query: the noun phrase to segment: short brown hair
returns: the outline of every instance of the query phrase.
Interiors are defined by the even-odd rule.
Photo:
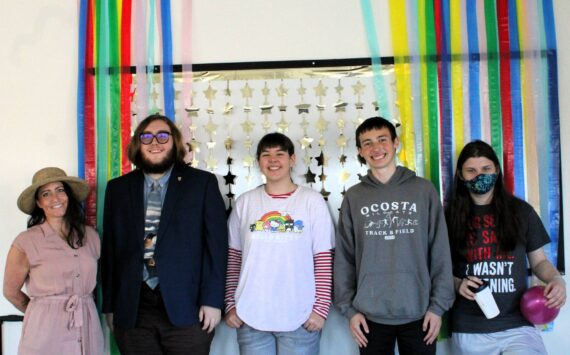
[[[184,146],[181,132],[169,118],[160,114],[156,113],[147,117],[139,123],[132,136],[127,148],[128,159],[137,167],[141,167],[142,158],[140,150],[141,143],[139,138],[141,133],[143,133],[150,123],[159,120],[167,124],[170,129],[173,142],[173,147],[174,161],[179,164],[186,164],[184,158],[187,152]]]

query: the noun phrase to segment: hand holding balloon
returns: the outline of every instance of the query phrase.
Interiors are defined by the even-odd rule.
[[[549,308],[547,305],[547,298],[545,295],[546,291],[544,286],[534,286],[525,291],[521,299],[520,306],[523,316],[530,322],[534,324],[546,324],[554,320],[560,311],[560,308]]]
[[[545,305],[550,308],[561,308],[565,304],[566,298],[566,292],[565,283],[564,279],[560,276],[555,276],[546,286],[545,291],[544,289],[544,294],[547,300]]]

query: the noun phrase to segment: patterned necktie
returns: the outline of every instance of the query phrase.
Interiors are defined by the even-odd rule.
[[[153,184],[147,198],[147,205],[145,219],[144,255],[144,262],[143,279],[152,290],[157,286],[159,281],[156,271],[156,265],[154,257],[154,252],[157,239],[157,234],[160,220],[162,204],[161,193],[161,187],[158,181],[153,181]]]

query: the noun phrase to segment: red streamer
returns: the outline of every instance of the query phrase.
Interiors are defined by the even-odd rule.
[[[498,31],[500,58],[500,80],[501,102],[501,110],[503,141],[503,166],[504,180],[508,191],[512,193],[514,186],[514,150],[512,112],[511,81],[510,56],[509,22],[508,5],[508,0],[497,0],[497,11]]]
[[[94,0],[88,0],[86,32],[85,59],[85,69],[84,112],[84,139],[85,157],[84,161],[85,167],[85,178],[91,188],[91,192],[88,197],[85,203],[85,211],[87,223],[92,226],[96,226],[96,191],[97,179],[96,175],[95,132],[95,97],[94,92],[95,88],[94,73],[94,55],[93,51],[94,47]]]
[[[121,37],[120,41],[121,51],[120,57],[121,75],[120,107],[121,117],[121,173],[124,174],[131,170],[131,165],[128,159],[127,152],[127,147],[130,139],[131,123],[131,89],[132,77],[130,72],[131,60],[131,24],[132,4],[131,0],[122,0],[121,28]]]

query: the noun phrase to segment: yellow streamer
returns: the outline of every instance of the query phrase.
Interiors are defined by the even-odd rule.
[[[399,154],[399,158],[402,163],[411,170],[415,170],[415,159],[414,132],[412,110],[411,78],[410,73],[409,54],[406,21],[406,2],[398,0],[390,0],[389,4],[393,52],[395,60],[394,70],[396,79],[397,97],[397,103],[400,113],[400,121],[402,125],[402,129],[400,137],[402,148]]]
[[[426,0],[418,0],[418,23],[419,33],[420,77],[421,99],[422,129],[423,139],[424,159],[425,161],[424,166],[425,178],[429,180],[431,177],[430,163],[431,163],[430,155],[429,122],[428,107],[427,64],[426,59],[427,54],[426,41],[425,2]]]
[[[464,145],[463,107],[463,87],[462,60],[459,59],[462,53],[461,26],[460,0],[450,0],[450,32],[451,48],[450,52],[452,57],[451,64],[452,105],[454,141],[454,158],[458,157],[459,154]]]
[[[538,211],[540,211],[539,182],[539,171],[537,163],[536,136],[535,114],[533,96],[534,98],[533,77],[534,79],[533,66],[536,59],[529,55],[524,55],[520,62],[521,83],[523,118],[523,122],[525,142],[526,168],[526,176],[527,180],[525,185],[527,189],[527,201]],[[532,44],[528,43],[530,38],[530,31],[534,30],[528,26],[529,22],[527,12],[528,10],[524,0],[517,0],[517,8],[519,39],[519,45],[521,53],[528,53],[532,48]]]

